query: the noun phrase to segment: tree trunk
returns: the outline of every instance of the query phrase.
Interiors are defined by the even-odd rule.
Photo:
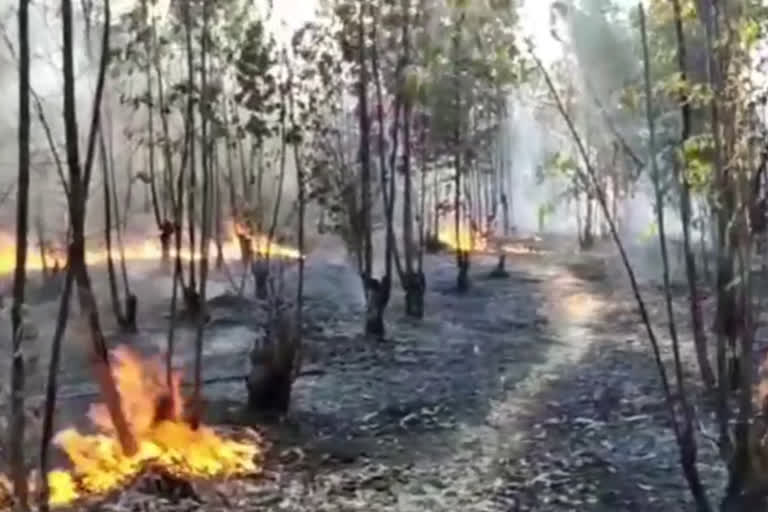
[[[412,141],[411,136],[412,110],[412,100],[410,91],[406,90],[404,94],[404,112],[403,135],[404,142],[403,165],[404,186],[403,199],[403,245],[405,264],[404,286],[405,294],[406,314],[411,317],[422,318],[424,314],[424,298],[425,278],[422,272],[417,271],[414,264],[415,259],[412,193],[411,158]],[[403,20],[402,36],[404,52],[404,66],[407,70],[410,63],[410,0],[402,0]]]
[[[122,311],[117,284],[117,278],[112,251],[112,206],[111,202],[112,196],[110,188],[110,176],[106,145],[104,138],[103,131],[99,129],[99,142],[102,165],[103,176],[102,176],[104,203],[104,231],[106,251],[106,257],[108,280],[110,292],[110,297],[113,311],[117,325],[124,326],[126,321]]]
[[[362,265],[361,274],[365,291],[367,310],[365,326],[366,334],[379,337],[383,337],[384,332],[383,319],[384,302],[382,302],[381,283],[372,277],[373,267],[371,211],[371,192],[370,171],[371,167],[370,148],[370,122],[368,108],[368,71],[366,54],[365,9],[360,9],[358,23],[359,69],[358,104],[360,129],[361,193],[361,210],[360,234],[362,249]]]
[[[28,510],[28,486],[24,452],[25,408],[24,402],[25,372],[23,350],[21,344],[24,336],[22,311],[25,299],[28,222],[28,209],[30,174],[30,62],[29,39],[29,0],[20,0],[18,18],[20,56],[19,63],[19,110],[18,143],[19,158],[16,223],[16,256],[13,286],[13,303],[11,311],[12,342],[11,391],[11,416],[8,443],[10,450],[10,468],[14,494],[18,509],[24,511]]]
[[[586,210],[584,219],[583,232],[581,239],[581,250],[587,250],[593,247],[594,243],[593,226],[593,201],[588,193],[585,196],[585,200]]]
[[[365,280],[364,284],[366,300],[366,313],[365,330],[366,334],[380,339],[384,337],[385,333],[385,329],[383,317],[386,305],[389,300],[389,291],[391,287],[391,283],[387,282],[386,274],[381,281],[373,278],[369,278]]]
[[[97,380],[124,453],[129,456],[135,454],[138,448],[121,407],[119,394],[109,367],[108,354],[85,261],[85,243],[84,230],[88,184],[90,180],[96,136],[98,131],[101,102],[109,57],[110,13],[109,1],[105,3],[105,27],[103,37],[103,47],[87,149],[85,168],[81,171],[78,143],[78,135],[75,98],[75,87],[71,0],[62,0],[61,8],[63,43],[64,105],[64,117],[67,159],[70,175],[70,194],[68,198],[72,228],[72,238],[68,265],[73,273],[77,285],[81,309],[88,321],[92,342],[91,362],[94,368]]]
[[[506,269],[506,254],[502,251],[499,256],[497,264],[495,268],[491,272],[489,277],[497,279],[509,277],[509,273]]]
[[[66,275],[63,293],[61,297],[55,330],[51,345],[51,353],[48,371],[40,453],[40,475],[48,475],[49,459],[48,455],[53,432],[54,415],[57,392],[57,383],[60,361],[62,341],[66,330],[70,313],[70,306],[74,277],[74,273],[69,269]],[[39,497],[39,504],[41,512],[49,512],[49,487],[47,478],[41,478],[41,491]]]
[[[149,183],[152,205],[152,209],[160,235],[162,256],[162,262],[170,262],[170,246],[162,236],[164,224],[167,216],[165,210],[165,202],[163,202],[163,210],[161,213],[160,200],[157,193],[156,176],[155,146],[154,133],[154,109],[153,92],[152,69],[151,47],[153,40],[149,37],[144,38],[145,44],[146,60],[144,68],[147,90],[148,142],[148,159]],[[149,19],[149,13],[147,3],[148,0],[142,0],[141,7],[143,17],[145,21]]]
[[[203,411],[201,381],[202,383],[202,364],[204,337],[204,331],[208,320],[206,312],[206,298],[209,264],[210,237],[213,214],[211,199],[211,154],[208,136],[208,126],[205,115],[205,100],[199,102],[201,125],[201,167],[202,173],[201,242],[200,278],[199,301],[200,306],[195,341],[194,380],[191,426],[196,430],[201,422]],[[203,0],[202,6],[203,12],[203,25],[201,39],[201,89],[206,95],[208,78],[207,60],[208,56],[208,0]],[[187,9],[191,7],[188,2]]]
[[[216,260],[216,270],[222,270],[224,266],[223,237],[224,236],[223,221],[223,211],[221,185],[221,176],[217,146],[214,146],[213,163],[213,169],[216,171],[213,177],[215,190],[214,198],[215,206],[215,226]]]
[[[676,161],[673,168],[676,179],[681,184],[680,193],[680,207],[687,281],[689,292],[689,304],[693,330],[694,342],[697,360],[703,381],[707,390],[711,391],[715,390],[715,378],[710,364],[706,337],[700,305],[700,299],[698,291],[698,281],[695,257],[691,242],[690,228],[691,224],[691,210],[690,187],[684,150],[683,152],[682,173],[679,166],[680,162]],[[675,22],[677,45],[677,59],[682,81],[687,82],[686,53],[681,9],[679,0],[672,0]],[[684,148],[690,135],[691,119],[691,112],[688,95],[685,86],[680,91],[680,102],[682,126],[681,133],[681,144]]]
[[[385,278],[382,282],[382,286],[391,286],[392,278],[393,262],[401,282],[404,283],[405,277],[399,258],[396,239],[394,231],[394,209],[396,201],[396,166],[399,144],[403,92],[402,88],[397,88],[394,99],[394,118],[391,128],[392,141],[388,168],[385,156],[386,147],[385,140],[385,130],[384,103],[378,53],[378,32],[377,27],[380,20],[380,7],[374,13],[374,17],[371,29],[371,63],[376,95],[376,107],[378,126],[378,142],[379,164],[382,198],[385,211],[386,223],[385,254]],[[398,62],[395,72],[395,83],[400,83],[404,66],[402,62]],[[391,290],[383,290],[382,294],[386,297],[390,296]],[[388,300],[382,307],[388,306]]]
[[[189,0],[187,0],[184,16],[187,63],[187,113],[190,130],[188,142],[189,146],[189,178],[187,196],[188,212],[187,210],[188,224],[189,250],[191,257],[189,261],[189,281],[184,291],[185,305],[188,312],[193,316],[199,315],[201,306],[197,286],[196,265],[195,261],[196,247],[195,197],[197,184],[196,173],[196,145],[194,97],[195,85],[195,77],[194,56],[192,42],[192,25]]]
[[[454,229],[456,249],[457,277],[457,290],[461,293],[468,291],[469,287],[469,273],[470,257],[469,248],[461,247],[461,232],[462,210],[461,198],[462,190],[462,153],[463,149],[462,130],[462,124],[463,110],[460,79],[458,65],[459,60],[458,56],[460,43],[461,32],[463,28],[464,16],[463,11],[460,18],[455,25],[452,44],[454,56],[454,107],[455,111],[454,128],[454,205]]]

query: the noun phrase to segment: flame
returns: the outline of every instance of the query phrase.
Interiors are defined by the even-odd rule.
[[[476,230],[470,229],[462,225],[459,230],[458,242],[457,240],[455,227],[446,227],[440,230],[438,237],[439,241],[452,249],[472,252],[475,251],[485,251],[489,245],[486,237]]]
[[[304,257],[297,249],[271,241],[267,236],[260,234],[248,236],[251,241],[253,252],[272,257],[291,259],[296,259]],[[127,261],[156,261],[162,259],[162,249],[160,243],[152,240],[148,240],[135,244],[129,244],[124,247],[124,253]],[[0,274],[7,274],[14,271],[16,262],[15,245],[12,237],[6,236],[0,236]],[[235,223],[231,230],[229,239],[223,242],[222,247],[223,256],[227,260],[238,260],[241,256],[241,243],[238,237],[239,229]],[[107,252],[105,248],[86,248],[86,262],[90,265],[96,265],[105,263],[107,259]],[[27,262],[26,266],[28,270],[43,270],[43,259],[38,251],[30,250],[27,254]],[[46,256],[49,267],[58,261],[60,265],[67,259],[64,251],[48,250]],[[181,257],[185,262],[192,259],[199,260],[202,255],[199,249],[193,254],[189,248],[183,247],[180,252]],[[114,259],[120,258],[120,250],[113,246],[112,255]],[[209,255],[216,254],[215,240],[210,243]],[[176,257],[176,250],[172,247],[171,254],[172,259]]]
[[[549,251],[544,250],[533,247],[531,245],[521,244],[507,244],[502,247],[503,251],[507,254],[519,255],[528,254],[548,254]]]
[[[47,474],[50,492],[49,505],[57,507],[70,505],[87,496],[106,494],[119,488],[150,466],[171,475],[183,478],[197,478],[224,477],[259,473],[261,450],[257,443],[240,442],[223,438],[209,427],[201,426],[196,430],[182,420],[183,399],[180,392],[181,374],[174,373],[169,390],[166,381],[162,362],[158,359],[143,360],[128,348],[121,346],[113,351],[114,362],[112,370],[120,394],[122,407],[130,428],[137,441],[139,451],[131,457],[123,454],[106,407],[102,404],[92,405],[88,415],[99,433],[91,435],[83,434],[71,427],[56,434],[53,441],[70,458],[72,470],[55,469]]]

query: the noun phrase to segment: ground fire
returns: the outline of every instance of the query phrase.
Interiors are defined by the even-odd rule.
[[[290,259],[298,259],[302,254],[295,248],[272,241],[266,235],[256,234],[249,237],[254,254],[267,254],[271,257]],[[154,240],[146,240],[136,244],[126,244],[123,252],[127,261],[158,261],[162,259],[162,249],[160,244]],[[16,251],[12,236],[0,236],[0,274],[7,274],[12,272],[15,266]],[[233,225],[228,239],[222,243],[222,253],[225,260],[236,260],[242,258],[241,241],[238,235],[239,230]],[[86,262],[90,265],[98,265],[107,261],[107,252],[104,247],[86,249]],[[40,270],[44,268],[43,259],[38,251],[29,251],[27,258],[27,270]],[[56,251],[50,250],[47,253],[48,265],[52,267],[57,260],[61,264],[67,259],[63,250]],[[184,246],[181,251],[181,258],[186,261],[192,259],[192,252]],[[120,259],[121,251],[117,248],[113,248],[112,255],[115,260]],[[215,255],[217,250],[215,242],[211,242],[210,254]],[[194,255],[195,260],[200,259],[201,255],[198,250]],[[171,249],[171,258],[176,258],[175,249]]]
[[[469,229],[465,226],[461,226],[459,230],[458,241],[457,239],[455,227],[446,227],[440,230],[438,237],[440,242],[452,249],[473,252],[481,252],[487,250],[487,238],[481,233],[476,230]]]
[[[163,364],[160,359],[143,359],[129,349],[121,346],[114,350],[112,371],[119,391],[123,410],[138,444],[138,453],[129,457],[123,454],[106,408],[103,404],[92,404],[88,416],[99,434],[84,434],[71,427],[61,431],[54,437],[53,443],[65,453],[71,462],[71,470],[57,469],[49,472],[47,478],[50,490],[49,504],[54,507],[70,505],[82,499],[100,496],[118,490],[144,471],[151,470],[183,479],[220,478],[259,474],[262,450],[257,442],[242,442],[224,438],[209,427],[201,425],[195,430],[184,419],[183,398],[180,392],[181,373],[174,373],[169,390]],[[0,476],[0,489],[4,480]]]

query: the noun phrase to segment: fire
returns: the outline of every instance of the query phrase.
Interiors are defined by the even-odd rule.
[[[233,254],[236,249],[238,257],[241,253],[240,240],[250,241],[251,249],[253,254],[259,254],[263,256],[280,257],[291,259],[297,259],[303,257],[299,251],[293,248],[284,246],[272,240],[266,235],[255,232],[249,225],[237,222],[232,223],[231,237]],[[225,252],[225,257],[228,257]]]
[[[546,254],[550,251],[547,251],[535,248],[530,245],[522,244],[507,244],[503,246],[503,251],[508,254],[520,255],[529,254]]]
[[[87,436],[70,427],[58,433],[52,441],[70,458],[72,470],[53,470],[47,474],[51,506],[63,506],[70,505],[86,496],[101,495],[114,491],[149,467],[182,478],[226,477],[260,473],[261,448],[256,444],[224,439],[210,427],[200,426],[196,431],[182,419],[183,401],[180,391],[181,375],[175,372],[168,390],[163,365],[159,359],[143,360],[126,347],[119,347],[113,351],[114,362],[112,369],[121,398],[121,404],[139,448],[137,453],[130,457],[123,454],[106,407],[102,404],[92,405],[88,415],[99,433]]]
[[[486,250],[488,246],[487,238],[476,230],[469,229],[465,226],[460,227],[458,240],[457,242],[455,226],[442,228],[438,235],[438,240],[450,248],[465,251],[477,252]]]
[[[250,237],[253,248],[253,252],[272,257],[291,259],[297,259],[303,257],[297,249],[271,241],[267,236],[259,234]],[[160,243],[153,240],[148,240],[135,244],[129,244],[124,247],[125,258],[129,261],[156,261],[162,259],[162,249]],[[15,245],[11,237],[5,236],[0,239],[0,275],[11,273],[15,268]],[[241,256],[241,249],[240,242],[237,236],[238,229],[235,225],[230,231],[229,239],[223,242],[222,251],[224,258],[228,260],[238,260]],[[105,263],[107,259],[107,252],[105,248],[87,248],[86,253],[86,262],[90,265],[97,265]],[[27,270],[43,270],[43,259],[39,252],[30,249],[27,254]],[[49,251],[46,255],[48,265],[52,266],[57,260],[61,265],[67,258],[63,251]],[[180,253],[182,259],[186,261],[193,259],[198,260],[202,257],[199,249],[194,254],[189,248],[183,247]],[[214,241],[210,243],[209,255],[215,255],[217,249]],[[117,260],[120,256],[120,250],[115,246],[112,251],[113,258]],[[175,259],[176,253],[175,248],[171,249],[171,257]]]

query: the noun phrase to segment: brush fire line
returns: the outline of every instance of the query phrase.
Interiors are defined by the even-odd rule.
[[[222,243],[222,253],[225,260],[236,260],[242,258],[242,241],[243,237],[252,244],[252,254],[288,259],[297,259],[303,257],[297,249],[276,242],[261,234],[243,234],[242,230],[233,227],[230,232],[229,239]],[[127,244],[122,250],[116,247],[111,250],[113,259],[118,260],[123,253],[127,261],[160,261],[163,255],[161,244],[148,240],[137,244]],[[14,271],[16,258],[15,246],[11,237],[5,237],[0,243],[0,274],[9,274]],[[106,248],[86,249],[86,263],[90,265],[98,265],[106,262],[108,254]],[[27,270],[40,270],[44,269],[43,260],[39,252],[28,251],[27,264]],[[61,266],[66,260],[66,253],[62,251],[46,251],[46,260],[49,267],[53,268],[57,262]],[[192,259],[198,260],[202,257],[201,250],[196,251],[193,255],[191,250],[183,247],[180,252],[181,260],[188,261]],[[216,243],[212,240],[209,254],[216,254],[217,250]],[[176,250],[173,246],[170,255],[172,259],[176,259]]]

